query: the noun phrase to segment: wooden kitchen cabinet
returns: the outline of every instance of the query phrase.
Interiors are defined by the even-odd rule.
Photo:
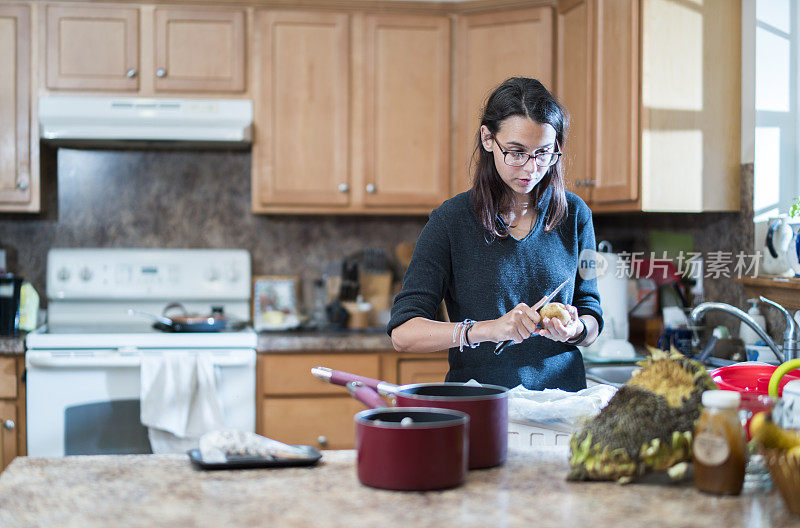
[[[363,102],[363,126],[356,126],[364,146],[363,169],[364,207],[370,209],[386,207],[420,207],[431,211],[449,197],[450,87],[450,20],[444,16],[378,15],[365,15],[363,22],[363,48],[357,52],[364,55],[363,81],[353,85],[363,86],[363,96],[353,99],[356,104]]]
[[[139,87],[139,8],[118,6],[91,7],[84,5],[46,5],[44,18],[46,76],[46,88],[56,90],[94,90],[136,92]]]
[[[25,386],[22,381],[24,372],[24,356],[1,356],[0,361],[0,470],[5,469],[16,456],[26,455],[25,401]]]
[[[132,95],[156,95],[160,93],[229,93],[244,92],[246,88],[245,9],[223,9],[196,7],[168,7],[108,5],[98,6],[51,4],[46,6],[43,27],[45,58],[45,87],[50,90],[121,92]]]
[[[38,154],[38,128],[32,125],[36,113],[30,101],[35,100],[35,90],[31,90],[31,7],[23,4],[0,4],[0,212],[38,212],[40,208],[40,180]]]
[[[327,384],[311,376],[310,369],[315,366],[324,366],[397,384],[443,381],[448,368],[447,351],[430,354],[404,354],[389,350],[358,352],[337,352],[305,351],[259,354],[257,370],[257,433],[286,443],[311,445],[325,449],[352,449],[355,441],[353,415],[366,407],[350,396],[344,387]]]
[[[349,114],[350,100],[348,73],[350,69],[349,18],[348,14],[281,11],[258,11],[256,17],[255,58],[260,67],[255,94],[255,128],[256,140],[253,146],[253,209],[258,212],[266,212],[276,208],[296,208],[301,212],[307,208],[345,209],[351,205]]]
[[[155,20],[154,32],[155,42],[155,73],[154,86],[156,91],[201,92],[245,92],[245,12],[240,9],[162,8],[157,7],[154,14]]]
[[[449,197],[448,172],[449,168],[450,20],[445,16],[321,12],[257,11],[254,59],[261,68],[254,87],[256,137],[253,167],[253,212],[265,213],[426,213]]]
[[[557,55],[560,69],[555,90],[573,117],[568,150],[567,180],[595,212],[630,211],[690,212],[739,210],[740,95],[740,54],[741,12],[735,5],[725,0],[711,0],[698,4],[678,4],[661,0],[562,0],[558,5]]]
[[[494,88],[508,78],[517,76],[537,78],[549,89],[553,86],[553,7],[537,7],[524,9],[516,8],[481,13],[457,15],[456,26],[453,81],[455,97],[454,136],[452,182],[453,195],[471,188],[470,162],[475,145],[482,109],[489,95]]]

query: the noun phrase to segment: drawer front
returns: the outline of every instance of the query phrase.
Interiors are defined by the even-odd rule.
[[[0,357],[0,398],[17,398],[17,384],[16,365],[15,358],[11,357]]]
[[[289,444],[304,444],[323,449],[353,449],[355,434],[354,414],[365,409],[364,405],[349,396],[339,397],[303,397],[281,398],[264,398],[261,407],[261,429],[258,434]]]
[[[439,383],[444,382],[446,374],[449,369],[449,363],[447,359],[400,359],[398,362],[398,376],[400,384],[429,383]]]
[[[312,354],[260,355],[259,360],[259,384],[261,395],[326,394],[340,395],[346,394],[346,390],[342,387],[324,383],[310,374],[311,367],[323,366],[373,378],[379,378],[380,371],[379,364],[379,354],[366,354]]]

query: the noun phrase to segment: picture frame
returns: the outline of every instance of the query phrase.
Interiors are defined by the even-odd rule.
[[[256,331],[285,330],[299,327],[300,319],[298,311],[299,287],[299,278],[295,275],[261,275],[252,277],[252,307],[251,311],[253,326]]]

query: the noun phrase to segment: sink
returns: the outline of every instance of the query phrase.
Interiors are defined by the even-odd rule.
[[[586,368],[586,375],[587,381],[592,381],[596,383],[602,383],[616,386],[620,386],[629,380],[634,371],[638,371],[642,368],[634,364],[628,365],[620,365],[594,366]]]

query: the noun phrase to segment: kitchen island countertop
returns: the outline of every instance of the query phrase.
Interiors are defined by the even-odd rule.
[[[184,455],[79,456],[56,459],[17,458],[0,477],[0,525],[7,527],[205,527],[324,527],[389,526],[534,527],[599,526],[763,527],[799,526],[800,518],[789,515],[776,491],[725,498],[702,494],[689,485],[582,483],[566,482],[567,463],[565,451],[542,449],[535,452],[512,450],[504,467],[469,472],[465,485],[451,490],[423,493],[376,490],[361,485],[355,475],[356,451],[327,451],[317,467],[206,472],[195,469]]]

